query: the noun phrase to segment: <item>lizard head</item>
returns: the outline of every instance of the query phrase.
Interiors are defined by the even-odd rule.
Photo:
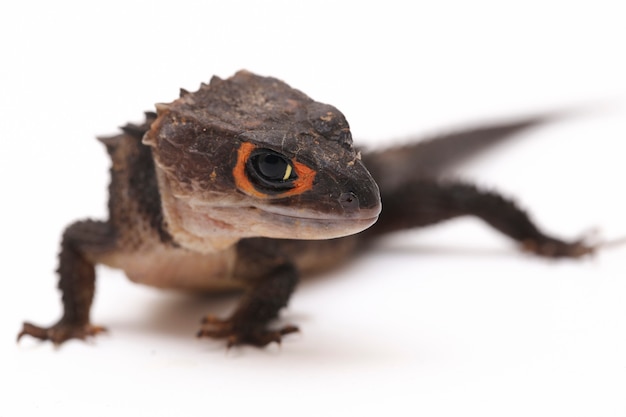
[[[314,101],[299,91],[276,79],[241,71],[225,81],[216,77],[192,94],[182,90],[179,99],[170,104],[157,106],[158,116],[142,141],[152,148],[165,220],[169,231],[181,245],[198,250],[208,252],[224,248],[244,237],[265,237],[289,239],[328,239],[354,234],[367,228],[375,222],[381,209],[378,187],[361,161],[359,153],[353,148],[349,127],[343,115],[334,107]]]

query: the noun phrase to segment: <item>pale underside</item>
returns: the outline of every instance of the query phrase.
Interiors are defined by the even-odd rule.
[[[155,287],[189,291],[210,292],[218,292],[245,289],[247,285],[246,276],[236,276],[237,262],[242,262],[238,258],[236,246],[232,246],[218,253],[201,253],[183,248],[178,248],[155,241],[151,244],[145,245],[132,252],[115,251],[100,257],[100,263],[123,270],[131,281]],[[354,251],[357,241],[355,237],[351,236],[346,238],[314,241],[300,241],[284,240],[279,242],[284,251],[288,253],[298,270],[305,275],[332,268],[350,256]]]

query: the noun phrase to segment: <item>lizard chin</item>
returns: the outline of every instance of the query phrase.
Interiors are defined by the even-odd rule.
[[[196,205],[187,200],[174,198],[163,205],[168,230],[176,242],[189,249],[205,253],[214,253],[225,249],[233,245],[242,238],[263,237],[283,239],[316,240],[338,238],[354,234],[365,230],[376,222],[380,210],[377,208],[360,212],[358,216],[337,216],[303,210],[291,213],[273,208],[258,207],[224,206]]]
[[[175,216],[168,216],[168,229],[178,243],[187,248],[207,253],[215,252],[226,249],[236,243],[240,238],[263,237],[283,239],[316,240],[338,238],[354,234],[363,231],[375,223],[378,217],[377,213],[372,216],[355,218],[329,217],[300,217],[275,213],[252,207],[248,208],[237,207],[236,209],[223,207],[211,208],[207,207],[202,210],[183,205],[177,204]],[[172,221],[175,217],[178,221]]]

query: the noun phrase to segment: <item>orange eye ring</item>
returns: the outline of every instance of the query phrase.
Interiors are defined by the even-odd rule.
[[[294,160],[290,161],[297,178],[292,183],[293,186],[284,192],[272,193],[266,193],[261,190],[252,183],[246,170],[246,165],[251,154],[257,147],[257,146],[249,142],[242,142],[238,150],[237,162],[233,170],[233,175],[237,188],[249,195],[259,198],[282,198],[301,194],[313,188],[313,181],[316,174],[316,171],[301,163]]]

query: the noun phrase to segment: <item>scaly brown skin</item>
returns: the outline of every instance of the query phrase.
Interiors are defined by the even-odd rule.
[[[523,210],[496,192],[480,190],[472,184],[444,179],[450,166],[477,151],[525,129],[548,121],[543,116],[456,133],[408,146],[362,155],[353,148],[348,124],[337,108],[316,102],[278,80],[241,71],[227,81],[216,78],[195,93],[181,92],[181,98],[169,105],[157,105],[157,113],[147,113],[143,125],[127,125],[118,136],[103,139],[112,160],[108,221],[79,221],[69,226],[63,234],[58,272],[64,310],[61,320],[47,328],[25,323],[17,338],[27,335],[58,344],[73,338],[83,339],[101,333],[105,328],[91,324],[90,311],[94,293],[95,265],[100,263],[123,269],[132,281],[160,287],[202,291],[241,289],[245,292],[236,310],[228,319],[206,316],[197,336],[226,339],[228,346],[243,345],[264,346],[298,330],[293,324],[278,328],[268,326],[287,304],[301,274],[334,266],[378,236],[407,228],[422,227],[461,216],[475,216],[514,240],[525,250],[550,258],[577,258],[593,252],[594,248],[580,241],[565,242],[538,229]],[[385,207],[377,223],[367,230],[379,212],[381,198]]]

